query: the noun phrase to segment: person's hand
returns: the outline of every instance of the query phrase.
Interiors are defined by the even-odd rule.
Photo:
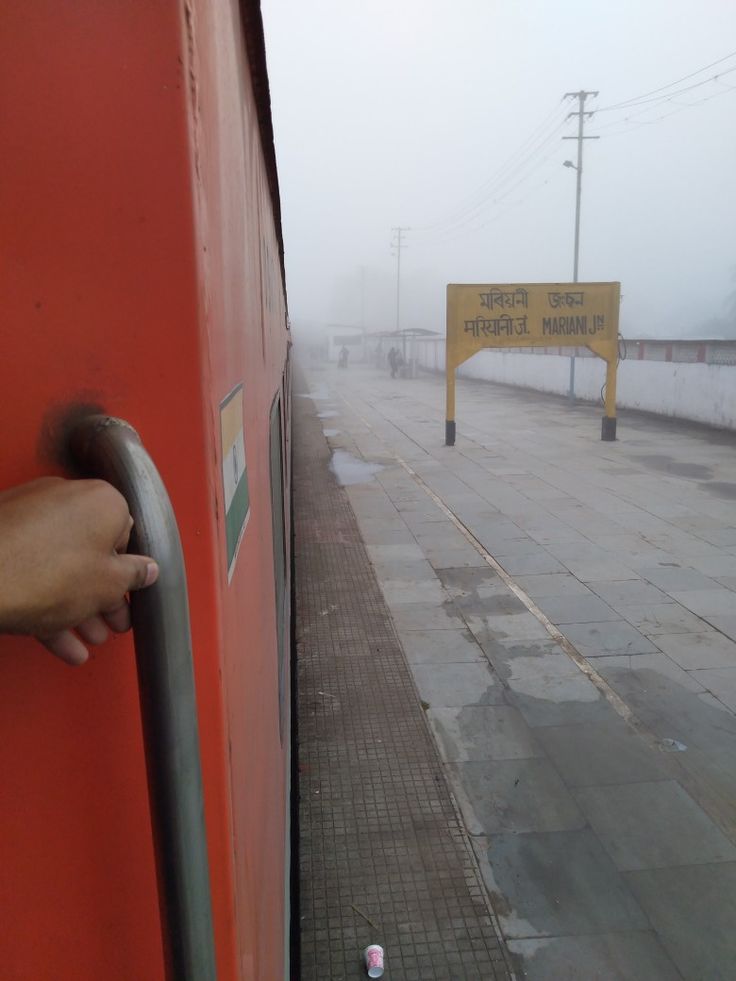
[[[158,565],[149,557],[125,554],[133,522],[123,496],[108,483],[97,480],[70,480],[48,477],[0,493],[0,633],[35,635],[50,652],[72,665],[83,664],[88,658],[87,644],[103,644],[111,630],[118,634],[131,626],[126,593],[151,585],[158,578]]]

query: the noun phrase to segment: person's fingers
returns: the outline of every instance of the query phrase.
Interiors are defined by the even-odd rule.
[[[109,630],[107,625],[101,616],[93,616],[82,622],[75,627],[83,642],[94,645],[102,644],[109,638]]]
[[[123,553],[126,551],[134,522],[132,517],[128,514],[128,518],[120,535],[114,546],[114,552]]]
[[[159,567],[153,559],[144,556],[121,554],[114,557],[123,586],[123,591],[127,592],[145,588],[156,582],[159,574]]]
[[[46,638],[38,638],[47,650],[71,666],[77,666],[85,663],[88,658],[88,650],[80,639],[71,630],[63,630]]]
[[[112,631],[116,633],[124,633],[131,627],[130,610],[127,602],[124,598],[119,605],[103,612],[102,617]]]

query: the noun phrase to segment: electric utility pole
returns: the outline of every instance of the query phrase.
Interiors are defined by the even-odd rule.
[[[396,293],[396,331],[399,332],[400,328],[400,285],[401,263],[401,252],[403,245],[402,238],[411,228],[398,226],[392,228],[392,232],[396,235],[391,247],[396,248],[397,264]]]
[[[578,92],[567,92],[563,98],[577,98],[579,103],[578,111],[569,113],[567,118],[578,116],[578,136],[566,136],[562,139],[574,139],[578,140],[577,155],[577,166],[570,161],[565,161],[564,165],[575,168],[577,173],[574,252],[574,271],[573,282],[578,283],[581,195],[583,163],[583,139],[598,139],[600,136],[584,136],[584,121],[586,116],[592,116],[591,112],[585,112],[585,102],[588,97],[597,97],[599,92],[582,90]],[[575,380],[575,355],[570,358],[569,402],[574,404],[575,396],[574,386]]]

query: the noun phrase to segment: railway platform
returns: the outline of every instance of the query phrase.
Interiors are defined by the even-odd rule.
[[[374,941],[386,947],[386,978],[527,978],[537,981],[728,979],[736,959],[736,435],[622,413],[616,443],[600,442],[600,409],[481,382],[458,382],[456,446],[444,447],[444,385],[439,377],[397,380],[369,367],[313,365],[295,385],[295,531],[301,818],[301,929],[303,978],[359,978],[361,948]]]
[[[294,397],[294,494],[300,822],[300,981],[340,981],[365,977],[362,955],[367,945],[377,943],[385,949],[386,977],[411,981],[449,981],[453,979],[506,979],[510,977],[491,908],[457,810],[452,799],[411,676],[346,493],[329,470],[331,454],[312,400]]]

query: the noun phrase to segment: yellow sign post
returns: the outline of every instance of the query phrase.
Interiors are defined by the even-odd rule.
[[[607,362],[605,393],[605,414],[602,421],[601,440],[613,441],[616,437],[616,373],[618,358],[618,327],[620,283],[535,284],[448,284],[447,289],[446,385],[446,446],[455,444],[455,370],[478,351],[488,348],[509,348],[559,346],[586,347]]]

